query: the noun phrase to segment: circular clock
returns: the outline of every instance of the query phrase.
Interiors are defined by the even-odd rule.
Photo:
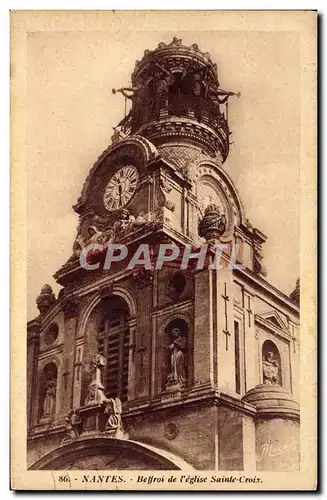
[[[105,207],[108,211],[112,211],[117,210],[124,206],[132,197],[136,189],[138,178],[138,171],[133,165],[128,165],[122,167],[112,176],[107,185],[104,194],[103,200]]]

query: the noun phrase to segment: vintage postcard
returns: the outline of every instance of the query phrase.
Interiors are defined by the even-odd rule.
[[[134,11],[15,11],[11,13],[11,204],[12,214],[11,487],[16,490],[310,490],[317,488],[316,385],[316,47],[317,13],[313,11]]]

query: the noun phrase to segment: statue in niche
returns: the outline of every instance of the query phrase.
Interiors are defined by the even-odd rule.
[[[154,74],[156,96],[154,108],[156,115],[159,116],[161,109],[167,109],[168,105],[168,99],[169,89],[171,85],[175,82],[175,78],[174,74],[156,62],[154,63],[157,68]]]
[[[170,372],[168,376],[168,381],[167,385],[176,385],[185,386],[186,382],[186,377],[185,354],[187,347],[187,338],[185,334],[184,336],[178,328],[173,328],[171,333],[174,338],[173,342],[169,345],[169,349],[171,353],[170,358]]]
[[[273,352],[270,351],[263,354],[263,362],[262,360],[263,368],[263,383],[265,384],[274,385],[279,384],[280,377],[279,376],[279,366],[278,361],[277,361]]]
[[[45,396],[43,404],[43,410],[42,417],[44,418],[48,418],[54,415],[55,410],[56,396],[56,379],[50,379],[46,385]]]

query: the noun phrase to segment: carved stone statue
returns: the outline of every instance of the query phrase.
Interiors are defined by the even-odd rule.
[[[117,438],[117,431],[123,431],[122,421],[121,417],[122,411],[122,404],[120,398],[108,398],[104,404],[105,408],[104,413],[108,416],[105,427],[105,432],[110,435],[114,434]]]
[[[125,98],[132,101],[132,108],[126,116],[118,123],[117,127],[123,127],[128,124],[133,116],[137,119],[142,109],[144,102],[148,96],[148,90],[147,86],[142,83],[144,82],[139,82],[139,84],[135,86],[131,87],[126,87],[115,90],[116,89],[112,89],[113,94],[116,94],[118,92],[122,93]]]
[[[73,245],[73,254],[70,260],[74,260],[79,258],[84,247],[90,244],[103,244],[107,242],[110,236],[100,230],[94,225],[88,226],[88,237],[84,239],[80,231],[80,225],[78,228],[78,232],[77,236]]]
[[[42,417],[44,418],[48,418],[53,416],[55,411],[56,395],[56,380],[54,379],[50,379],[47,384],[46,386],[45,399],[44,397],[43,408]]]
[[[115,237],[120,235],[121,236],[127,233],[127,232],[135,222],[135,217],[129,213],[129,211],[125,209],[121,209],[119,217],[119,220],[114,223],[113,228],[113,232],[115,236]]]
[[[168,385],[176,385],[185,386],[186,382],[186,369],[185,362],[186,364],[185,354],[187,347],[187,337],[180,332],[179,328],[173,328],[172,333],[174,339],[169,348],[171,353],[170,360],[170,373],[168,376]]]
[[[279,383],[279,368],[277,360],[276,360],[273,352],[266,352],[263,356],[263,362],[262,360],[263,370],[263,383],[266,384],[274,385]]]

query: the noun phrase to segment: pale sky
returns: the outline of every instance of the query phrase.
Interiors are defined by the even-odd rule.
[[[224,166],[234,181],[242,199],[246,215],[252,223],[268,236],[264,252],[269,281],[289,295],[299,274],[299,189],[300,183],[299,160],[299,38],[295,32],[202,31],[190,32],[176,31],[172,32],[142,31],[127,29],[113,31],[108,23],[108,31],[88,32],[79,31],[30,33],[27,40],[28,74],[28,132],[27,136],[28,194],[28,319],[33,318],[38,312],[34,301],[44,283],[49,283],[57,295],[59,288],[52,276],[71,255],[78,219],[72,208],[80,194],[85,179],[91,166],[111,142],[112,129],[125,113],[123,96],[112,94],[111,89],[129,84],[135,61],[141,59],[145,49],[154,49],[161,40],[169,44],[175,34],[187,45],[197,43],[202,50],[209,52],[218,66],[219,79],[222,88],[242,93],[241,99],[230,99],[229,116],[232,143],[229,157]]]

